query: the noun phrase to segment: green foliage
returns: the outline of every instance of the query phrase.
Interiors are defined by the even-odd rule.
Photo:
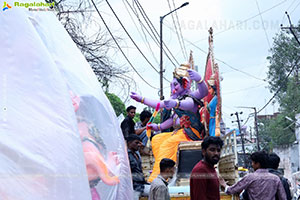
[[[136,123],[140,121],[140,113],[136,113],[134,119],[132,120]]]
[[[116,114],[118,117],[121,113],[122,114],[126,117],[127,115],[125,105],[118,96],[114,95],[116,94],[105,92],[107,93],[105,93],[110,102],[111,103]]]
[[[160,124],[161,123],[161,119],[159,118],[161,118],[160,111],[155,118],[154,117],[153,123]]]
[[[152,123],[154,123],[159,124],[160,122],[160,115],[159,111],[156,117],[155,117]],[[140,113],[136,113],[136,114],[133,120],[135,121],[133,122],[137,122],[140,121]],[[155,110],[155,109],[150,107],[146,107],[142,110],[147,110],[153,114]]]
[[[279,91],[276,98],[280,106],[279,111],[280,113],[275,118],[262,120],[261,119],[259,128],[260,138],[263,147],[270,149],[277,145],[283,145],[293,143],[295,140],[295,125],[290,126],[291,122],[286,119],[286,116],[294,120],[295,120],[295,115],[300,112],[300,86],[299,75],[298,73],[300,69],[300,45],[296,41],[289,31],[285,31],[275,37],[273,45],[270,51],[271,56],[267,57],[270,63],[269,67],[268,76],[269,88],[272,93]],[[293,30],[300,39],[300,28]],[[290,75],[287,77],[290,72]]]
[[[291,118],[294,118],[296,114],[300,112],[300,85],[299,81],[296,80],[296,77],[291,77],[287,83],[287,88],[285,92],[285,96],[281,98],[280,104],[282,112],[283,112],[288,116]]]
[[[279,99],[283,97],[287,88],[287,83],[286,76],[295,65],[297,65],[299,69],[300,59],[300,47],[296,40],[288,31],[284,31],[286,32],[282,32],[274,38],[273,46],[270,50],[271,56],[267,57],[270,63],[269,67],[268,76],[268,80],[271,92],[276,92],[281,86],[282,88],[277,96]],[[300,37],[300,28],[293,31]]]
[[[159,124],[160,124],[160,115],[161,117],[160,112],[158,112],[152,123]],[[151,107],[147,107],[143,109],[146,110],[147,110],[153,114],[155,111],[155,109]]]
[[[286,120],[285,118],[286,114],[279,114],[278,116],[273,119],[269,120],[264,120],[260,121],[259,132],[259,137],[261,141],[262,147],[264,149],[271,149],[275,146],[280,145],[284,145],[292,143],[295,141],[295,135],[293,127],[288,127],[291,123],[292,122]]]

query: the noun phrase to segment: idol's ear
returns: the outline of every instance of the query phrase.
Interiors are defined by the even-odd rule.
[[[183,77],[182,82],[183,88],[185,89],[189,89],[190,87],[190,79],[189,79],[185,77]]]

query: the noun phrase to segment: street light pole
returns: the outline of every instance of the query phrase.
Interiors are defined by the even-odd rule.
[[[186,2],[184,3],[179,7],[171,11],[165,15],[160,17],[160,100],[162,100],[164,99],[163,92],[163,71],[164,73],[163,66],[163,33],[162,35],[163,31],[163,19],[170,14],[183,7],[188,5],[189,3],[190,2]]]
[[[162,35],[162,30],[163,18],[165,17],[160,17],[160,100],[163,100],[164,99],[163,92],[163,50]]]

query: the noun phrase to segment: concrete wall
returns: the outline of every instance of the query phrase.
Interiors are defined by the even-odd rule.
[[[275,153],[280,157],[281,161],[279,167],[280,168],[284,170],[284,176],[290,180],[292,180],[292,174],[300,170],[298,164],[299,166],[298,148],[298,144],[294,144],[292,145],[282,146],[274,148],[273,151]]]

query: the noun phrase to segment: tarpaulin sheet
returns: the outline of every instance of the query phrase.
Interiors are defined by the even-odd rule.
[[[91,199],[91,195],[82,144],[78,126],[79,120],[84,120],[92,130],[96,130],[97,141],[102,141],[100,152],[110,173],[117,177],[121,181],[113,185],[107,185],[101,179],[95,187],[99,194],[101,199],[132,199],[132,186],[130,172],[125,144],[117,119],[111,105],[102,91],[95,75],[85,59],[55,16],[53,12],[31,12],[24,8],[13,7],[0,13],[0,62],[0,183],[0,199],[9,200],[66,200],[70,199],[87,200]],[[79,101],[78,110],[75,112],[72,100],[75,96]],[[114,161],[109,160],[110,152],[114,152]]]

